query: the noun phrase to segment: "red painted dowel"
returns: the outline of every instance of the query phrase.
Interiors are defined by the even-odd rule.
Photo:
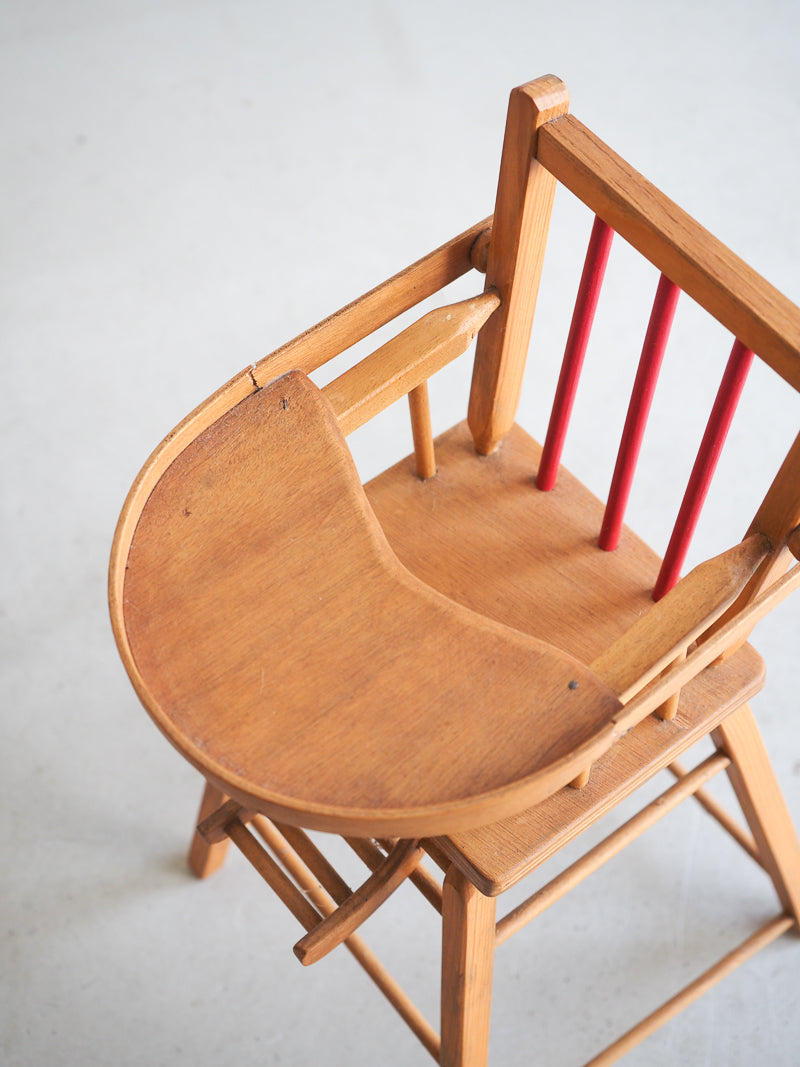
[[[654,600],[658,600],[677,583],[715,471],[753,360],[753,352],[736,339],[734,344],[704,433],[653,593]]]
[[[599,539],[600,548],[610,551],[617,547],[645,429],[663,357],[680,293],[679,288],[662,274],[658,286],[629,405]]]
[[[541,490],[548,491],[554,487],[579,380],[614,234],[613,230],[599,218],[595,217],[579,287],[547,433],[535,485]]]

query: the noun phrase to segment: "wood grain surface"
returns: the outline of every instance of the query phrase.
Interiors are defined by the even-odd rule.
[[[416,836],[477,824],[537,802],[609,743],[608,725],[620,703],[596,676],[568,654],[453,603],[411,575],[391,551],[363,493],[334,415],[317,388],[296,371],[244,400],[197,437],[163,474],[143,509],[129,553],[123,596],[127,635],[145,704],[173,743],[228,795],[290,823],[353,833]]]

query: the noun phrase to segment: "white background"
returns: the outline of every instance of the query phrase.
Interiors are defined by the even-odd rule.
[[[3,434],[0,790],[0,1059],[11,1065],[412,1064],[429,1060],[343,951],[305,972],[290,953],[298,927],[237,856],[207,884],[190,879],[182,860],[199,795],[199,778],[164,742],[140,708],[119,662],[107,619],[104,576],[116,517],[135,473],[158,440],[195,405],[237,371],[491,211],[508,90],[547,71],[566,79],[577,116],[796,302],[800,297],[799,7],[790,0],[641,2],[395,2],[355,3],[156,0],[3,0],[0,4],[0,184]],[[491,1060],[493,1064],[579,1064],[777,910],[765,878],[694,807],[683,810],[498,953]],[[790,935],[762,954],[630,1056],[630,1064],[796,1064],[799,1035],[800,944]],[[648,311],[646,297],[609,303],[597,323],[611,343],[591,361],[567,461],[602,492],[606,487],[629,382]],[[715,500],[698,544],[710,544],[734,503],[749,509],[752,479],[767,480],[798,426],[798,401],[760,370],[725,453],[731,489]],[[555,215],[566,244],[549,255],[520,422],[540,438],[588,228],[587,219],[559,198]],[[756,634],[772,670],[770,686],[756,708],[795,820],[800,816],[800,736],[795,680],[798,610],[787,604]],[[436,1022],[437,926],[409,890],[365,931]],[[365,477],[409,449],[403,413],[388,414],[377,442],[359,436],[352,445]],[[438,428],[462,417],[470,367],[463,359],[434,391]],[[730,341],[714,327],[689,362],[712,393]],[[692,407],[686,376],[666,377],[657,407],[674,430]],[[671,502],[685,480],[687,459],[674,443],[650,449]],[[632,517],[648,537],[659,490],[639,490]],[[654,288],[654,278],[631,271],[631,290]],[[679,311],[677,348],[693,318]],[[609,445],[592,443],[609,414]]]

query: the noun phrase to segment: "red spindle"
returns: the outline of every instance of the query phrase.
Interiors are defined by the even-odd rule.
[[[753,360],[753,352],[736,339],[734,344],[704,433],[653,593],[654,600],[658,600],[675,585],[679,578],[702,509]]]
[[[547,433],[535,485],[541,490],[550,491],[555,484],[578,383],[592,327],[614,232],[600,217],[595,217],[579,287]]]
[[[626,418],[599,539],[600,548],[611,551],[617,547],[647,420],[680,292],[677,286],[662,274],[658,285]]]

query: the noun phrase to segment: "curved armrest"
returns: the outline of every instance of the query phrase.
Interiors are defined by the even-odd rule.
[[[758,566],[772,549],[765,535],[753,534],[734,547],[695,568],[599,656],[591,665],[591,670],[601,677],[618,696],[623,703],[627,702],[699,637],[734,601]]]
[[[672,666],[658,679],[623,707],[615,717],[614,733],[616,737],[621,737],[659,707],[668,698],[715,660],[730,646],[748,634],[755,624],[791,593],[800,587],[800,564],[796,564],[782,577],[769,586],[761,595],[741,610],[728,622],[689,654],[686,660]]]

